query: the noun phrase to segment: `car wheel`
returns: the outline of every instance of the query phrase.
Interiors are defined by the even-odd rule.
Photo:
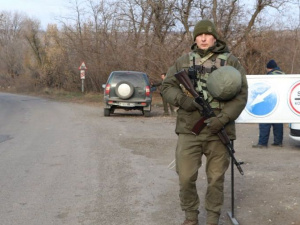
[[[115,90],[118,97],[122,99],[127,99],[131,97],[133,95],[134,91],[134,87],[131,83],[124,81],[120,82],[116,85],[116,86]]]
[[[104,116],[110,116],[110,109],[104,109]]]
[[[150,111],[144,111],[144,116],[146,117],[150,117]]]
[[[146,117],[150,117],[151,107],[151,103],[148,107],[144,107],[142,110],[144,116]]]

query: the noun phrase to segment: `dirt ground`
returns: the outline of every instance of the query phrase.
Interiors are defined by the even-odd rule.
[[[273,134],[271,133],[269,141],[269,145],[267,149],[258,149],[252,148],[252,144],[256,144],[258,140],[258,124],[237,124],[237,140],[234,142],[235,156],[238,161],[244,162],[242,167],[245,174],[242,176],[234,165],[235,184],[234,203],[234,218],[238,224],[245,225],[270,225],[300,225],[300,146],[300,142],[293,141],[289,136],[289,129],[288,124],[284,124],[284,134],[283,147],[274,147],[270,145],[273,141]],[[219,224],[226,225],[232,223],[227,214],[231,209],[231,174],[230,167],[226,177],[225,188],[226,193],[223,210]],[[200,181],[205,179],[205,174],[202,166],[200,169],[197,185],[199,190],[205,189],[205,182]],[[154,116],[158,116],[163,111],[159,104],[153,110]],[[206,216],[202,205],[200,211],[200,220]],[[204,193],[200,193],[201,197],[204,198]]]
[[[174,170],[167,167],[174,158],[177,137],[174,132],[176,117],[164,116],[160,97],[157,93],[154,97],[151,117],[145,119],[140,112],[130,116],[124,113],[107,118],[103,116],[103,110],[98,104],[91,103],[91,107],[72,106],[70,111],[78,116],[69,118],[70,110],[64,111],[58,106],[54,109],[51,103],[46,103],[50,109],[45,108],[44,101],[26,101],[20,100],[21,104],[22,119],[13,120],[18,125],[20,120],[24,130],[24,124],[31,116],[38,126],[38,132],[47,128],[45,135],[49,133],[48,127],[56,127],[55,131],[64,132],[66,128],[60,129],[61,125],[54,126],[44,121],[47,125],[43,128],[38,116],[43,117],[45,112],[49,113],[55,121],[57,115],[66,115],[67,121],[71,120],[77,135],[69,132],[70,139],[63,138],[65,145],[63,149],[73,152],[56,154],[75,156],[77,151],[79,166],[85,162],[82,158],[94,163],[85,168],[91,168],[94,173],[87,173],[81,172],[84,178],[80,185],[87,182],[84,194],[76,195],[77,200],[81,196],[80,204],[74,204],[71,200],[71,205],[61,197],[61,187],[56,183],[58,192],[56,196],[51,195],[50,201],[55,203],[64,201],[65,208],[60,208],[59,216],[55,216],[56,210],[47,210],[48,217],[44,216],[45,211],[29,211],[34,217],[15,215],[12,219],[18,219],[21,223],[3,223],[7,224],[24,224],[24,218],[28,219],[28,224],[51,224],[44,221],[44,218],[52,219],[55,215],[54,224],[84,224],[92,225],[96,224],[123,225],[180,225],[185,216],[179,207],[178,188],[178,178]],[[237,139],[234,143],[236,160],[245,162],[242,166],[245,175],[240,174],[234,166],[235,176],[234,213],[236,221],[241,225],[300,225],[300,142],[293,141],[289,136],[289,128],[285,123],[283,147],[270,147],[266,149],[255,149],[250,146],[258,141],[258,124],[237,124]],[[224,204],[219,225],[232,225],[226,213],[231,211],[231,178],[230,169],[226,172]],[[199,176],[197,182],[198,193],[201,201],[200,205],[199,224],[205,225],[206,217],[203,201],[206,189],[206,178],[203,165],[199,170]],[[66,169],[71,170],[70,162],[74,162],[74,166],[78,171],[77,161],[67,160]],[[10,218],[5,203],[2,208],[5,216]],[[45,145],[42,140],[52,141],[46,135],[44,139],[38,138],[41,145]],[[24,186],[19,185],[20,191],[15,194],[23,193]],[[87,152],[86,157],[81,157],[82,150]],[[13,142],[1,142],[3,146]],[[21,132],[16,128],[22,137],[26,132]],[[66,184],[64,176],[61,183]],[[9,122],[9,131],[13,127]],[[272,143],[272,134],[268,143]],[[63,109],[70,109],[63,104]],[[44,191],[40,192],[43,200]],[[28,112],[23,114],[25,107]],[[73,150],[73,144],[78,151]],[[57,160],[54,156],[49,159]],[[38,112],[32,109],[41,109]],[[31,196],[26,196],[32,201]],[[46,204],[41,200],[41,205]],[[22,173],[27,170],[21,169]],[[42,104],[41,108],[38,103]]]
[[[284,225],[293,224],[300,225],[300,194],[299,190],[300,184],[300,162],[299,164],[300,145],[289,137],[289,129],[287,123],[284,128],[284,136],[283,147],[273,147],[269,145],[268,149],[255,149],[251,147],[252,143],[256,143],[258,139],[258,124],[237,124],[237,140],[235,141],[236,157],[245,163],[243,167],[245,175],[241,176],[236,172],[236,213],[237,218],[247,217],[248,221],[239,220],[245,224],[258,224],[254,221],[264,221],[264,224],[269,224]],[[247,214],[252,215],[253,221],[249,221]],[[273,142],[273,135],[270,135],[269,144]]]

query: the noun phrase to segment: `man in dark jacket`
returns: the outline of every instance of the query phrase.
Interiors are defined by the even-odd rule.
[[[259,126],[259,139],[257,144],[251,146],[254,148],[267,148],[271,127],[273,127],[273,131],[274,141],[271,145],[273,146],[282,147],[283,135],[283,124],[281,123],[260,123]],[[281,75],[285,73],[278,67],[276,62],[273,59],[268,62],[266,66],[267,74],[270,75]]]
[[[219,138],[217,133],[224,127],[230,139],[233,140],[236,138],[235,131],[235,121],[243,110],[247,102],[248,88],[245,69],[244,69],[237,58],[230,53],[225,42],[220,40],[214,24],[208,20],[203,20],[196,23],[193,33],[195,43],[191,47],[191,52],[178,58],[173,66],[168,69],[167,76],[162,85],[162,92],[165,99],[173,105],[179,107],[177,111],[177,120],[175,132],[178,134],[178,138],[176,152],[176,171],[179,176],[180,194],[179,192],[181,208],[185,213],[185,220],[181,225],[194,225],[198,224],[198,210],[200,202],[197,192],[196,183],[198,175],[198,170],[202,164],[202,156],[206,155],[206,163],[207,187],[205,201],[205,206],[207,213],[206,223],[210,225],[214,225],[218,224],[224,197],[223,190],[225,173],[229,167],[230,158],[226,148]],[[232,67],[240,73],[241,86],[237,93],[233,98],[224,100],[219,100],[214,97],[207,91],[206,82],[211,72],[225,65]],[[196,90],[202,93],[205,98],[210,104],[217,116],[207,120],[207,126],[201,131],[199,135],[195,135],[190,131],[196,122],[203,118],[202,110],[196,104],[193,97],[181,86],[174,75],[183,69],[187,71],[191,68],[196,68],[197,65],[202,66],[202,70],[198,71],[194,78]]]
[[[162,95],[161,90],[160,90],[160,94],[162,98],[163,105],[164,111],[164,115],[166,116],[172,114],[170,115],[174,115],[176,114],[173,106],[164,99]],[[161,81],[159,82],[153,83],[152,86],[155,87],[159,87],[159,89],[161,89],[161,87],[162,83],[166,76],[166,73],[161,73]],[[170,114],[169,111],[169,107],[170,109]]]

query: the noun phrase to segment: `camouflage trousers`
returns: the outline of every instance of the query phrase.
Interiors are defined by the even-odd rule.
[[[207,212],[207,223],[218,224],[220,214],[224,199],[224,192],[223,194],[225,173],[229,166],[230,160],[229,155],[226,148],[220,140],[207,141],[203,141],[203,137],[192,135],[194,134],[179,134],[176,152],[176,170],[179,176],[180,192],[179,194],[181,207],[185,213],[186,219],[194,220],[198,218],[198,210],[200,203],[199,197],[197,192],[196,183],[198,175],[198,170],[202,164],[202,156],[206,155],[206,165],[207,187],[205,199],[205,208]]]

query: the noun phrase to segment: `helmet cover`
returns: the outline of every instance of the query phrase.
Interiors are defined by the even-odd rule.
[[[238,70],[231,66],[223,66],[215,70],[208,76],[207,83],[207,87],[208,91],[212,96],[218,100],[224,101],[228,101],[234,97],[240,92],[242,83],[241,73]]]

